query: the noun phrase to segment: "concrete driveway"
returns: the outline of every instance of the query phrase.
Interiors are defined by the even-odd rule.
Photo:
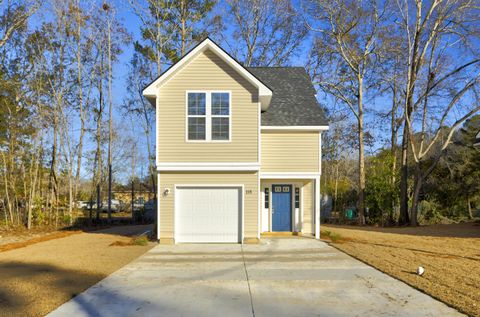
[[[354,259],[322,242],[304,238],[285,239],[263,239],[260,245],[217,245],[213,244],[191,245],[157,246],[135,261],[129,264],[55,310],[49,316],[224,316],[228,317],[241,316],[451,316],[462,316],[457,311],[434,299]]]

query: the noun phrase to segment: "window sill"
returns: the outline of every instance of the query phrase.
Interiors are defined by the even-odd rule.
[[[189,143],[230,143],[233,141],[229,140],[187,140],[184,142]]]

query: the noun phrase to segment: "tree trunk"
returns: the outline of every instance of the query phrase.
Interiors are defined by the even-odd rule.
[[[101,198],[100,185],[98,184],[96,188],[97,200],[96,220],[97,222],[98,223],[100,219],[100,212]]]
[[[156,39],[155,43],[156,47],[156,54],[155,52],[157,71],[157,76],[160,76],[162,69],[162,60],[161,60],[163,52],[163,42],[161,34],[162,30],[160,22],[161,18],[160,16],[161,12],[159,8],[155,7],[156,19]]]
[[[408,149],[410,141],[410,134],[409,123],[413,109],[413,98],[417,79],[418,67],[422,61],[418,59],[419,51],[419,45],[420,39],[423,29],[421,25],[421,17],[422,3],[417,1],[416,5],[417,9],[416,14],[415,34],[413,36],[413,44],[408,48],[412,50],[409,59],[408,72],[407,77],[405,103],[405,120],[402,141],[402,155],[400,195],[400,217],[399,222],[401,225],[405,225],[409,223],[408,206]],[[416,219],[414,221],[416,224]]]
[[[393,95],[392,102],[391,125],[391,154],[392,158],[391,173],[391,187],[392,189],[396,188],[396,182],[397,154],[397,128],[396,115],[397,105],[396,101],[397,89],[395,78],[394,83],[392,95]],[[395,208],[397,205],[396,190],[392,190],[391,203],[391,209],[388,215],[388,225],[393,224],[393,216]]]
[[[74,186],[74,192],[75,208],[78,197],[78,190],[80,179],[80,173],[82,161],[83,149],[83,140],[85,132],[85,118],[86,114],[83,105],[83,92],[82,61],[81,57],[82,53],[81,36],[82,35],[81,30],[82,20],[80,6],[80,1],[77,1],[77,35],[78,39],[77,46],[78,44],[76,57],[77,65],[77,76],[78,94],[78,98],[80,117],[80,131],[78,147],[77,160],[76,172]]]
[[[13,214],[10,196],[9,189],[9,182],[7,174],[8,169],[7,164],[7,163],[4,152],[0,151],[0,154],[1,152],[5,167],[4,177],[5,195],[5,196],[7,207],[9,214],[10,221],[13,225],[14,218],[13,220]]]
[[[111,26],[109,18],[107,33],[108,31],[108,88],[109,110],[109,126],[108,149],[108,210],[108,223],[111,224],[112,220],[112,212],[111,208],[112,196],[112,149],[113,127],[113,115],[112,84],[112,58],[111,51],[112,47],[111,38]]]
[[[50,196],[50,200],[49,223],[53,219],[51,219],[54,209],[56,210],[57,204],[57,187],[58,189],[57,182],[57,175],[56,170],[57,166],[56,162],[57,148],[58,121],[57,112],[55,108],[54,110],[53,134],[53,139],[50,169],[49,186]],[[57,220],[55,218],[55,223]]]
[[[73,207],[74,203],[73,190],[73,185],[74,185],[72,172],[73,168],[73,162],[72,159],[69,163],[68,175],[69,181],[68,179],[69,185],[69,210],[68,208],[69,223],[70,227],[73,223]],[[70,157],[71,158],[73,157],[73,153]]]
[[[100,187],[102,180],[102,164],[103,164],[101,148],[101,135],[102,125],[103,103],[103,91],[102,78],[100,78],[98,83],[99,99],[99,106],[97,119],[96,136],[96,160],[95,158],[96,164],[96,172],[95,179],[96,177],[95,185],[95,189],[97,193],[97,205],[96,216],[97,222],[100,218],[100,203],[101,205],[100,196]],[[103,75],[103,63],[101,66],[101,72]]]
[[[149,106],[144,103],[146,102],[142,102],[143,108],[143,112],[145,123],[145,130],[144,128],[145,133],[147,148],[148,159],[149,165],[149,171],[151,183],[151,189],[154,195],[154,198],[156,198],[156,193],[157,193],[156,189],[155,174],[155,165],[153,159],[152,150],[150,142],[150,138],[151,132],[149,120],[148,115],[148,110],[147,107]]]
[[[36,185],[38,177],[39,164],[40,160],[40,155],[38,155],[34,158],[31,158],[34,160],[35,164],[34,163],[34,168],[31,174],[31,182],[29,192],[29,202],[28,206],[27,223],[27,229],[31,229],[32,223],[32,211],[34,200],[36,193]]]
[[[467,200],[467,207],[469,218],[469,219],[473,219],[473,213],[471,203],[470,197],[468,195]]]
[[[333,210],[333,211],[337,211],[337,203],[338,191],[338,187],[339,169],[339,164],[337,161],[336,166],[335,180],[334,193]]]
[[[186,47],[186,19],[187,11],[186,7],[187,5],[185,0],[181,0],[181,47],[181,56],[179,57],[183,57],[185,53]]]
[[[420,196],[421,189],[423,185],[423,177],[421,173],[420,167],[417,167],[415,174],[412,202],[411,211],[410,225],[413,226],[418,226],[418,208]]]
[[[135,199],[134,192],[134,180],[132,177],[131,186],[131,208],[132,220],[132,224],[135,224],[135,218],[134,201],[134,197]]]
[[[358,205],[358,221],[360,225],[365,225],[365,169],[364,146],[363,107],[363,78],[359,77],[358,80],[359,87],[358,88],[358,130],[359,152],[359,158],[358,162],[359,174],[359,182]]]
[[[405,120],[404,129],[402,137],[401,167],[400,200],[400,206],[399,225],[405,225],[409,223],[408,206],[408,154],[409,134],[409,129],[408,124]]]

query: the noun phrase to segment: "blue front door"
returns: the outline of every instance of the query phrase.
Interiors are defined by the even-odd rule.
[[[272,231],[292,231],[292,227],[291,223],[292,219],[291,210],[291,185],[272,185]]]

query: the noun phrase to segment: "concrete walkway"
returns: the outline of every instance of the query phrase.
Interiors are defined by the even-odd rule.
[[[388,316],[462,316],[457,311],[406,285],[354,259],[322,242],[311,239],[292,238],[288,239],[264,239],[260,245],[191,245],[157,246],[135,261],[129,264],[52,312],[49,316],[190,316],[202,317],[223,316],[229,317],[240,316]]]

